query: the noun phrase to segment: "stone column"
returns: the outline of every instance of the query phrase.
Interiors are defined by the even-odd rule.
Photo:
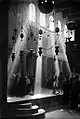
[[[24,62],[24,51],[22,49],[20,52],[20,63],[21,75],[23,77],[25,73],[25,69]]]
[[[26,61],[27,51],[24,51],[24,74],[26,74],[26,64],[27,66]]]
[[[8,50],[8,5],[9,5],[7,0],[7,2],[2,0],[2,2],[0,2],[0,117],[2,117],[6,115],[8,109],[7,108],[7,61],[8,55],[7,57],[8,52],[7,54]]]

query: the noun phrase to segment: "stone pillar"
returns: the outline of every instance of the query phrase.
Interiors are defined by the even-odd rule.
[[[47,74],[47,56],[43,56],[44,58],[43,57],[44,62],[43,60],[44,66],[45,67],[42,66],[43,69],[44,67],[43,72],[44,70],[43,74],[44,72],[44,76],[42,76],[43,78],[42,82],[43,84],[41,85],[46,86],[46,82]]]
[[[26,65],[26,59],[27,51],[24,51],[24,74],[26,74],[26,67],[27,63]]]
[[[7,2],[2,0],[2,2],[0,2],[0,117],[2,117],[6,115],[8,109],[7,108],[7,59],[8,55],[7,57],[8,52],[7,54],[8,50],[8,5],[9,5],[7,0]]]
[[[22,78],[25,74],[25,67],[24,63],[25,65],[24,60],[24,51],[22,51],[24,50],[20,51],[20,64],[21,74]]]

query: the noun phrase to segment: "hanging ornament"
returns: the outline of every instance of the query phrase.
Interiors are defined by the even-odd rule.
[[[53,8],[54,8],[54,4],[53,0],[38,0],[38,7],[40,11],[41,12],[45,14],[47,14],[51,12],[52,12]]]
[[[39,51],[37,52],[39,52],[39,56],[41,56],[42,52],[42,47],[39,47]]]
[[[13,62],[15,58],[15,53],[12,53],[11,56]]]
[[[13,34],[12,38],[12,42],[15,43],[16,42],[16,38]]]
[[[23,26],[21,26],[21,32],[20,34],[21,42],[24,37],[23,30]]]
[[[28,42],[30,40],[29,36],[28,38]]]
[[[14,33],[17,34],[17,28],[15,26],[14,31]]]
[[[59,52],[59,46],[55,46],[55,52],[57,56]]]
[[[41,36],[43,33],[43,32],[40,28],[39,33]]]
[[[57,33],[60,31],[59,27],[56,27],[55,30],[56,34]]]
[[[32,38],[33,36],[33,32],[31,30],[30,35]]]
[[[24,34],[22,33],[20,34],[21,42],[23,40]]]
[[[21,40],[24,36],[24,34],[22,32],[20,35]]]

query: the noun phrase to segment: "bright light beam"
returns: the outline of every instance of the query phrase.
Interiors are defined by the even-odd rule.
[[[41,89],[42,77],[42,55],[40,56],[38,56],[36,66],[36,71],[35,84],[35,89],[34,93],[36,94],[40,94],[41,93]],[[45,27],[45,14],[40,13],[40,25]],[[42,38],[40,41],[38,37],[38,42],[42,47]],[[39,48],[39,47],[38,46],[38,48]],[[39,55],[39,54],[38,53],[38,55]]]
[[[8,71],[8,87],[10,85],[11,81],[12,74],[16,72],[17,69],[17,66],[18,66],[20,60],[20,56],[19,55],[20,55],[20,50],[22,50],[24,47],[26,43],[26,39],[25,36],[26,34],[24,34],[24,38],[23,41],[21,41],[21,43],[19,44],[19,46],[16,45],[16,47],[18,47],[16,48],[17,49],[17,53],[15,58],[11,66],[11,67],[9,66],[10,70]],[[18,41],[20,41],[21,40],[20,37],[18,37]],[[11,60],[10,62],[12,62],[12,59],[8,59]],[[18,49],[17,48],[18,48]],[[8,65],[9,65],[9,64]]]
[[[71,70],[69,65],[68,60],[66,53],[66,50],[64,46],[64,42],[61,41],[61,37],[59,41],[60,41],[60,43],[63,53],[64,58],[66,62],[67,67],[69,74],[71,74]]]
[[[38,56],[36,66],[36,71],[35,84],[35,89],[34,93],[36,94],[40,94],[41,92],[41,86],[42,80],[41,82],[42,78],[42,56]]]
[[[28,24],[26,27],[26,22],[28,21],[26,21],[23,26],[24,31],[23,32],[24,36],[23,41],[21,41],[20,34],[20,32],[17,40],[17,41],[12,51],[12,52],[15,51],[15,58],[13,62],[12,61],[11,56],[9,57],[8,62],[8,84],[7,85],[9,86],[12,80],[11,79],[12,76],[14,72],[16,72],[18,64],[19,64],[20,56],[19,57],[20,51],[20,50],[24,49],[25,46],[27,41],[26,39],[27,33],[29,31],[25,30],[30,26]],[[26,32],[25,33],[25,31],[26,31]]]
[[[41,82],[42,78],[42,54],[40,57],[39,54],[36,55],[38,55],[36,63],[36,73],[35,77],[36,75],[35,80],[35,89],[34,93],[36,94],[40,94],[41,92],[41,86],[42,80]],[[38,42],[41,46],[42,44],[42,38],[40,41],[38,38]],[[39,47],[38,46],[38,48],[39,48]]]
[[[29,6],[29,21],[31,21],[35,22],[35,8],[34,4],[31,3]]]
[[[56,56],[56,61],[54,62],[55,68],[55,73],[58,77],[59,75],[59,69],[58,58]],[[54,20],[52,16],[51,15],[49,20],[50,22],[49,29],[52,31],[54,31],[54,24],[53,20]],[[50,32],[51,38],[50,40],[52,41],[50,41],[52,46],[52,44],[55,45],[55,40],[54,40],[55,38],[55,34],[51,33]],[[56,54],[55,53],[55,48],[54,47],[50,50],[52,50],[53,57],[53,59]]]

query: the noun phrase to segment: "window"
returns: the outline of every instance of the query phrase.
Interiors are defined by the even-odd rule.
[[[49,29],[52,31],[54,31],[54,20],[53,16],[51,16],[49,17],[49,21],[50,25],[49,23]]]
[[[44,14],[40,12],[40,25],[44,27],[45,27],[45,14]]]
[[[58,26],[61,32],[61,23],[58,19]]]
[[[64,25],[64,35],[65,39],[67,36],[67,32],[68,28],[67,30],[67,25]]]
[[[35,5],[31,3],[29,6],[29,20],[35,22]]]

